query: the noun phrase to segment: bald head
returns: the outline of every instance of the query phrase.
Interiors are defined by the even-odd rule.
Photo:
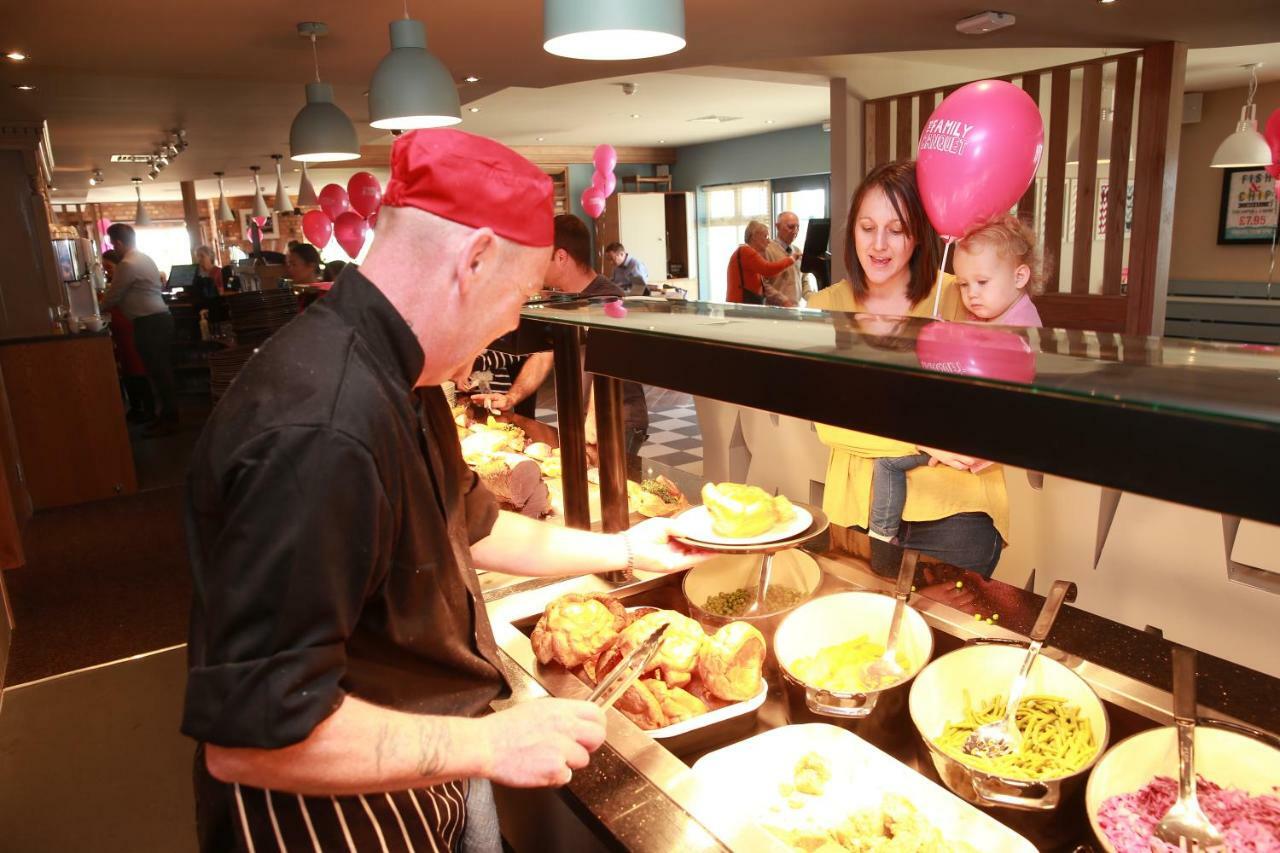
[[[799,226],[799,217],[793,212],[785,211],[779,214],[775,223],[775,232],[778,238],[783,244],[788,245],[794,242],[798,234]]]
[[[383,207],[379,213],[376,235],[361,271],[388,299],[414,331],[426,355],[421,385],[436,384],[449,378],[454,367],[474,357],[491,342],[517,326],[520,308],[528,296],[540,289],[548,260],[548,247],[527,247],[495,235],[489,227],[472,228],[415,208]]]

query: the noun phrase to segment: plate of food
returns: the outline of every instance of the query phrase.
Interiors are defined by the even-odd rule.
[[[677,533],[685,539],[716,545],[746,545],[765,544],[787,540],[804,532],[813,522],[813,515],[805,508],[794,505],[784,496],[774,496],[755,486],[731,483],[707,484],[702,489],[703,505],[690,509],[676,518]]]
[[[732,622],[709,634],[696,621],[676,611],[644,607],[627,609],[615,598],[602,594],[566,594],[550,602],[532,632],[531,643],[540,666],[564,666],[588,684],[596,685],[632,651],[641,645],[661,624],[668,627],[649,669],[623,694],[614,707],[655,738],[672,738],[695,729],[752,713],[763,704],[768,688],[762,674],[766,648],[764,638],[755,627],[744,622]]]

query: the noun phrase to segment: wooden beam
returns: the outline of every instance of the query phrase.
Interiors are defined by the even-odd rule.
[[[522,146],[518,145],[511,148],[537,165],[589,164],[593,162],[594,146],[580,145],[544,145]],[[676,148],[669,146],[616,146],[617,163],[671,165],[677,162]],[[353,168],[389,167],[391,147],[379,145],[361,146],[361,158],[353,164]]]
[[[890,161],[890,101],[884,100],[876,104],[876,118],[875,123],[876,129],[874,165],[879,165]]]
[[[1017,216],[1024,221],[1033,223],[1035,218],[1037,198],[1037,181],[1033,178],[1031,184],[1018,203]],[[1039,104],[1040,83],[1041,77],[1039,72],[1024,74],[1022,80],[1022,88],[1035,103]]]
[[[1045,264],[1044,277],[1046,293],[1054,293],[1060,290],[1059,281],[1059,255],[1062,250],[1065,180],[1065,166],[1069,111],[1070,83],[1071,72],[1069,68],[1062,68],[1051,72],[1051,92],[1046,201],[1043,241],[1045,249]]]
[[[911,159],[913,138],[913,99],[909,97],[903,97],[896,100],[896,121],[895,160]]]
[[[1113,332],[1123,332],[1125,328],[1127,300],[1123,297],[1114,297],[1095,295],[1056,294],[1043,294],[1034,298],[1034,302],[1046,328],[1084,329]]]
[[[1172,237],[1172,226],[1181,132],[1182,103],[1188,47],[1183,43],[1165,42],[1144,49],[1136,151],[1134,223],[1130,246],[1129,309],[1126,331],[1129,335],[1163,335]]]
[[[1094,218],[1097,194],[1097,166],[1100,119],[1102,67],[1096,63],[1084,68],[1078,146],[1077,180],[1071,292],[1080,295],[1088,294],[1090,289],[1091,267],[1094,239]]]
[[[203,238],[201,231],[199,206],[196,194],[195,184],[193,180],[180,181],[184,220],[190,243],[190,251],[194,262],[195,256],[195,250],[202,245]]]
[[[863,107],[864,123],[864,133],[862,167],[862,176],[865,177],[875,165],[874,158],[874,152],[876,125],[876,109],[866,102]]]
[[[1131,54],[1118,60],[1116,70],[1113,127],[1108,180],[1107,217],[1103,272],[1103,294],[1120,296],[1124,255],[1126,200],[1129,175],[1129,154],[1133,128],[1137,58]]]

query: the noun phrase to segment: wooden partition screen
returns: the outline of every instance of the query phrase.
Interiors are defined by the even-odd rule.
[[[999,78],[1020,86],[1039,105],[1045,118],[1045,148],[1038,175],[1013,212],[1036,228],[1044,251],[1042,291],[1035,301],[1047,326],[1140,334],[1160,332],[1167,275],[1169,229],[1177,161],[1177,137],[1185,47],[1166,42],[1142,50],[1054,67],[1031,70]],[[921,129],[938,103],[958,85],[868,100],[865,105],[864,173],[883,162],[914,157]]]

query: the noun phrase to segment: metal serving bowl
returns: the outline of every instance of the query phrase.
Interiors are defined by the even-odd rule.
[[[1032,781],[1011,779],[978,771],[941,750],[934,742],[948,724],[963,718],[966,696],[975,704],[995,695],[1006,695],[1027,651],[1020,646],[976,644],[960,648],[933,661],[917,677],[911,689],[909,704],[911,717],[944,784],[964,799],[979,806],[1000,806],[1029,811],[1051,811],[1083,781],[1083,777],[1106,750],[1110,729],[1104,704],[1082,678],[1062,664],[1041,654],[1031,669],[1025,695],[1049,695],[1063,698],[1068,704],[1076,706],[1089,721],[1098,747],[1090,761],[1069,775]]]
[[[688,571],[683,578],[682,587],[691,616],[709,632],[714,632],[724,625],[736,621],[745,621],[755,626],[770,642],[777,627],[786,615],[814,596],[821,584],[823,575],[815,559],[805,552],[793,549],[774,553],[770,583],[789,587],[802,593],[800,599],[789,607],[749,617],[716,614],[704,609],[707,599],[714,595],[747,587],[758,577],[762,557],[758,554],[728,555],[718,557]]]

